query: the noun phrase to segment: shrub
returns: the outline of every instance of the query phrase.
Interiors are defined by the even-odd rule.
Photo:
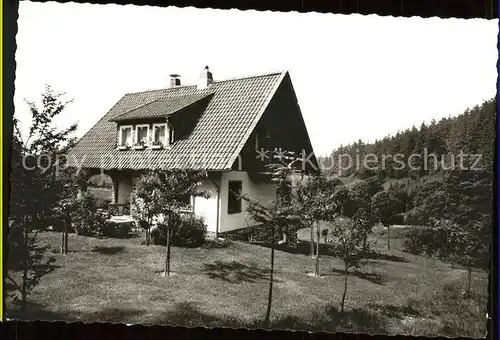
[[[425,225],[428,220],[429,216],[423,212],[421,208],[414,208],[414,209],[407,213],[406,216],[406,220],[404,224],[407,225]]]
[[[171,240],[173,245],[181,247],[198,247],[204,244],[207,231],[207,227],[203,218],[192,215],[173,215],[171,222],[175,227]],[[151,230],[152,242],[156,245],[165,245],[166,241],[166,224],[158,224],[157,227]]]
[[[101,209],[97,209],[93,215],[93,219],[91,221],[92,225],[93,223],[93,228],[94,232],[98,237],[103,236],[108,236],[104,234],[106,234],[108,227],[109,221],[108,221],[111,216],[107,210]]]
[[[166,244],[166,240],[165,236],[166,226],[160,224],[160,225],[151,228],[151,243],[154,245],[164,245]]]
[[[208,249],[226,248],[230,246],[231,245],[231,241],[227,239],[209,239],[211,240],[206,240],[204,244],[203,243],[203,248]]]
[[[402,245],[403,250],[409,253],[419,255],[424,252],[427,245],[431,243],[434,236],[428,229],[414,228],[410,228],[407,232]]]
[[[399,213],[401,214],[396,214],[392,216],[392,219],[391,224],[396,225],[406,225],[405,214],[403,214]]]
[[[106,222],[102,231],[102,236],[111,237],[121,238],[126,236],[130,233],[132,226],[130,223],[119,223],[108,221]]]
[[[73,208],[71,212],[71,217],[76,234],[84,236],[94,236],[97,231],[94,225],[94,217],[97,210],[96,202],[92,196],[88,192],[84,192],[82,196],[74,202]]]
[[[198,247],[202,245],[205,241],[207,230],[207,225],[202,217],[198,217],[194,215],[189,215],[180,217],[180,222],[175,229],[175,231],[172,237],[172,244],[182,247]]]
[[[98,237],[105,236],[111,236],[115,235],[115,227],[110,225],[109,219],[111,216],[108,210],[103,209],[99,209],[96,199],[89,193],[84,193],[81,198],[77,199],[74,203],[71,214],[72,224],[77,235]]]

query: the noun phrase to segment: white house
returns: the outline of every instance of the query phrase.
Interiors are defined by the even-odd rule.
[[[275,186],[270,180],[265,165],[276,161],[284,151],[293,151],[304,155],[304,167],[306,171],[315,171],[317,164],[288,71],[232,79],[215,81],[207,66],[201,74],[197,85],[181,85],[179,75],[171,75],[171,87],[164,89],[126,94],[80,139],[68,155],[70,164],[88,170],[91,175],[103,172],[112,178],[114,189],[114,202],[125,207],[129,202],[133,181],[142,171],[150,169],[185,168],[207,170],[208,178],[201,186],[212,193],[210,198],[190,198],[189,203],[191,211],[205,218],[209,232],[217,234],[252,226],[251,221],[245,211],[245,202],[234,197],[230,191],[241,191],[256,199],[271,200],[276,196]]]

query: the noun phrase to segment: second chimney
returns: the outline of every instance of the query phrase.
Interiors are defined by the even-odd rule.
[[[179,78],[181,76],[177,74],[171,74],[170,77],[170,87],[176,87],[181,85],[181,82]]]
[[[209,67],[207,66],[206,66],[200,76],[197,87],[199,89],[203,89],[208,87],[213,81],[212,73],[209,71]]]

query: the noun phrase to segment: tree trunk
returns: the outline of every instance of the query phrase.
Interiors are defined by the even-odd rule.
[[[344,310],[345,300],[347,288],[347,280],[348,268],[346,263],[345,268],[344,285],[344,290],[341,302],[341,311],[343,314]]]
[[[314,274],[316,277],[320,276],[319,269],[319,261],[320,255],[319,257],[320,238],[320,225],[317,221],[316,223],[316,234],[317,238],[316,243],[316,250],[315,269]]]
[[[64,254],[65,244],[65,234],[64,229],[61,233],[61,237],[60,252],[62,254]]]
[[[27,296],[24,290],[21,295],[21,304],[20,308],[21,316],[24,320],[26,318],[27,306]],[[25,288],[23,283],[23,285],[23,291]]]
[[[311,258],[314,258],[314,226],[315,225],[311,224],[310,229],[310,250]]]
[[[165,269],[164,276],[169,276],[170,274],[170,258],[171,254],[170,245],[170,225],[167,225],[166,240],[166,254]]]
[[[68,233],[69,235],[68,226],[69,223],[66,219],[64,226],[64,254],[67,254],[68,252],[68,237],[69,239]]]
[[[473,268],[468,268],[467,271],[467,276],[466,291],[466,295],[467,297],[470,296],[471,283],[472,269]]]
[[[147,222],[146,229],[146,245],[149,246],[151,245],[152,241],[152,235],[151,233],[152,219],[153,221],[152,217],[149,217]]]
[[[264,326],[269,329],[270,323],[270,317],[272,302],[272,292],[273,288],[274,272],[274,228],[272,233],[271,254],[271,263],[270,278],[269,289],[268,300],[267,309],[264,322]]]
[[[390,227],[388,224],[387,229],[387,242],[388,250],[390,250]]]
[[[22,261],[22,266],[23,270],[21,292],[21,315],[24,319],[26,317],[27,305],[27,301],[28,279],[28,270],[29,248],[29,223],[24,223],[23,243],[24,251],[24,255]]]

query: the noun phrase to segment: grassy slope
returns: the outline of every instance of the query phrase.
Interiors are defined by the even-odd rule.
[[[139,323],[145,324],[156,323],[234,327],[239,326],[258,327],[265,313],[268,285],[269,249],[256,245],[234,242],[228,248],[198,249],[173,248],[172,265],[175,275],[167,279],[158,274],[162,270],[165,248],[160,246],[141,246],[138,238],[125,240],[111,239],[102,240],[70,235],[69,247],[71,251],[68,255],[58,255],[59,233],[41,233],[39,243],[51,245],[56,267],[52,273],[44,277],[29,297],[31,314],[28,318]],[[314,278],[305,274],[313,269],[313,260],[300,251],[276,251],[276,278],[272,315],[274,327],[331,331],[347,331],[381,333],[405,333],[419,335],[436,335],[445,330],[451,335],[484,336],[487,291],[487,274],[481,273],[474,276],[473,289],[480,294],[481,306],[474,302],[466,303],[455,297],[458,288],[465,283],[465,273],[440,262],[404,253],[399,250],[400,241],[396,240],[392,243],[395,249],[386,255],[384,237],[380,237],[376,246],[382,253],[381,259],[374,259],[350,276],[346,304],[347,312],[342,320],[338,312],[343,286],[342,262],[327,255],[321,257],[322,278]],[[16,308],[10,298],[7,303],[7,317],[16,317]],[[307,239],[309,234],[304,230],[303,235]],[[306,252],[309,247],[303,243]]]

